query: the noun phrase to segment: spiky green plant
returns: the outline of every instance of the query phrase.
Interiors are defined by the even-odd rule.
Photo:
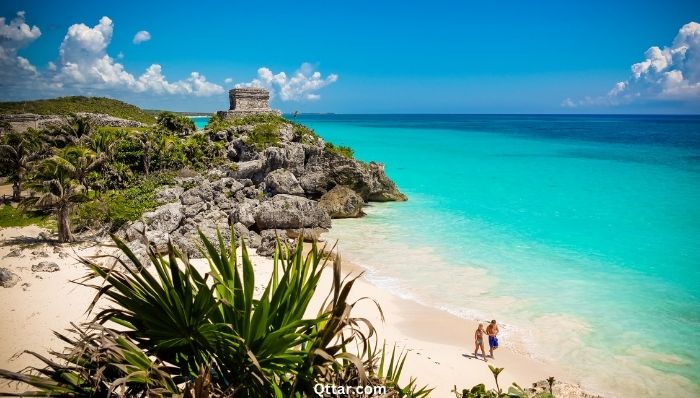
[[[57,356],[68,363],[67,367],[49,362],[37,375],[3,372],[0,376],[28,384],[39,390],[22,395],[75,396],[95,396],[116,391],[136,391],[133,396],[176,396],[297,397],[314,396],[315,383],[331,383],[343,374],[346,385],[370,385],[385,384],[390,392],[400,397],[425,397],[429,390],[416,388],[414,379],[401,389],[398,383],[406,354],[392,355],[385,369],[385,348],[380,356],[371,348],[375,329],[368,321],[350,316],[355,303],[348,300],[351,289],[358,276],[342,278],[339,257],[333,262],[331,286],[325,291],[316,292],[328,260],[315,244],[306,255],[301,240],[293,250],[278,242],[271,276],[262,292],[255,293],[255,272],[244,242],[239,245],[240,255],[232,237],[227,244],[218,233],[218,242],[213,243],[200,233],[202,252],[208,263],[208,272],[202,273],[171,243],[165,256],[149,251],[150,269],[117,237],[112,238],[124,256],[111,266],[84,259],[91,272],[81,283],[98,291],[89,311],[93,310],[102,297],[108,305],[96,313],[90,330],[99,330],[99,336],[86,332],[80,335],[86,343],[65,339],[73,353],[89,352],[89,356],[81,355]],[[96,356],[92,352],[104,352],[93,344],[105,335],[113,339],[126,357]],[[327,297],[315,315],[309,316],[311,299],[317,292]],[[109,324],[117,324],[116,329],[109,329]],[[83,349],[86,344],[92,351]]]

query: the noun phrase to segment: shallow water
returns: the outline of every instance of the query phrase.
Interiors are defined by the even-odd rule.
[[[529,353],[567,366],[583,384],[615,396],[698,396],[700,321],[700,127],[699,117],[643,116],[349,115],[302,115],[297,120],[314,128],[324,139],[354,148],[357,158],[384,162],[388,174],[410,198],[406,203],[373,204],[361,220],[335,220],[331,236],[339,239],[344,256],[371,268],[370,278],[400,294],[443,308],[470,319],[486,320],[495,318],[509,326],[509,332],[526,341]]]

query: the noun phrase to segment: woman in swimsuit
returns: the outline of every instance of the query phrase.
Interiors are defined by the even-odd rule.
[[[487,361],[484,346],[484,338],[485,332],[483,326],[484,325],[480,323],[478,326],[477,330],[475,332],[475,348],[474,355],[476,359],[477,357],[477,353],[480,347],[485,362]]]

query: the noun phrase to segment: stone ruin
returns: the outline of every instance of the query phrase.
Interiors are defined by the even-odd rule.
[[[272,114],[281,115],[280,111],[271,109],[268,102],[270,97],[269,91],[263,88],[251,87],[232,88],[229,92],[230,107],[228,111],[220,111],[217,113],[225,118],[233,118],[256,114]]]

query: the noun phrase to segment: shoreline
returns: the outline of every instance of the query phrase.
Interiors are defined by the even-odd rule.
[[[498,379],[501,386],[509,386],[513,381],[525,388],[552,375],[558,380],[572,381],[565,370],[552,364],[543,363],[504,347],[495,352],[496,359],[483,360],[465,357],[473,352],[472,337],[476,324],[440,309],[397,296],[373,284],[363,276],[356,283],[348,300],[370,297],[381,306],[385,319],[384,324],[373,300],[361,300],[354,309],[354,316],[367,318],[377,330],[380,344],[384,340],[389,348],[395,343],[398,350],[405,349],[409,352],[404,372],[405,377],[416,377],[418,384],[435,387],[432,396],[449,396],[455,384],[459,389],[483,383],[489,388],[496,387],[488,365],[506,368]],[[23,242],[45,230],[35,226],[0,229],[0,265],[11,269],[22,278],[15,287],[0,289],[0,299],[5,305],[0,308],[0,334],[4,337],[0,348],[0,367],[16,371],[37,363],[30,355],[16,355],[24,350],[33,350],[43,354],[50,349],[62,349],[61,342],[53,334],[52,330],[61,331],[70,326],[70,322],[79,322],[88,319],[85,310],[95,294],[93,290],[69,282],[84,275],[87,271],[74,257],[107,253],[114,248],[105,247],[106,240],[99,243],[80,243],[73,245],[53,245],[49,243],[40,243],[22,250],[23,257],[7,257],[8,252],[18,247],[12,240]],[[272,259],[254,255],[257,281],[266,281],[271,272]],[[55,262],[60,267],[59,271],[48,273],[32,272],[31,265],[43,261]],[[364,270],[358,265],[345,261],[342,265],[343,274],[356,275]],[[331,283],[331,272],[324,272],[319,289]],[[323,298],[316,294],[309,308],[316,310]],[[33,252],[48,255],[32,255]],[[207,267],[203,260],[200,266]],[[575,389],[572,385],[562,384]]]

